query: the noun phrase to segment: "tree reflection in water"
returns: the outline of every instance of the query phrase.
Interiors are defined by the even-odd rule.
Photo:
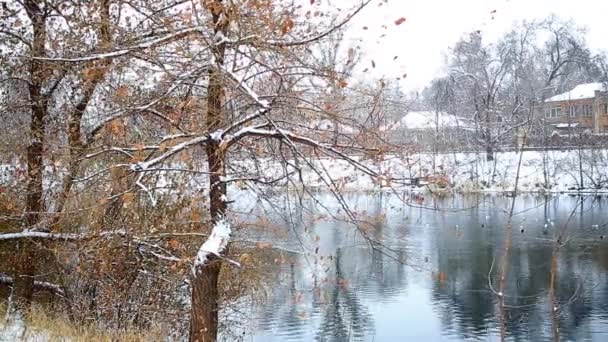
[[[372,217],[377,213],[385,213],[383,219],[377,221],[370,232],[374,238],[383,241],[396,251],[399,259],[409,264],[399,263],[379,251],[373,251],[363,246],[348,227],[334,221],[316,222],[306,234],[321,234],[320,245],[325,259],[313,268],[307,261],[311,256],[296,256],[293,263],[282,268],[282,280],[266,304],[256,310],[259,323],[253,336],[254,341],[388,341],[406,339],[492,340],[499,339],[501,325],[496,297],[488,286],[488,276],[493,260],[492,284],[498,284],[499,261],[505,242],[504,228],[508,218],[509,199],[494,196],[454,197],[436,200],[433,206],[439,208],[468,208],[464,210],[434,210],[399,206],[399,200],[386,198],[358,197],[350,200],[362,203]],[[608,333],[608,243],[599,237],[606,234],[608,214],[603,208],[607,199],[585,199],[579,207],[577,198],[566,196],[550,197],[521,196],[518,200],[512,220],[512,238],[504,287],[504,338],[511,341],[588,340],[602,342]],[[555,249],[555,238],[568,220],[567,241]],[[575,208],[576,216],[569,218]],[[523,213],[522,208],[533,208]],[[408,321],[400,319],[405,315]]]

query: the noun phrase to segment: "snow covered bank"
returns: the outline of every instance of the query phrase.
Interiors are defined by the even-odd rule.
[[[399,190],[434,190],[442,188],[458,192],[510,192],[514,190],[521,156],[521,165],[519,172],[518,191],[525,192],[608,192],[608,150],[575,151],[525,151],[522,156],[520,152],[505,152],[497,153],[494,161],[487,161],[485,153],[413,154],[401,156],[387,156],[381,160],[359,160],[362,164],[379,174],[379,178],[360,171],[346,161],[338,159],[321,159],[314,162],[315,168],[321,172],[316,172],[310,167],[303,167],[302,180],[307,186],[321,190],[331,184],[342,191],[378,191],[394,189]],[[265,166],[267,177],[278,177],[282,170],[271,163]]]
[[[246,189],[248,184],[263,188],[273,187],[278,191],[286,186],[306,186],[310,189],[324,191],[330,188],[341,191],[400,191],[411,190],[422,191],[445,190],[457,192],[510,192],[514,190],[521,156],[521,166],[519,171],[518,192],[564,192],[585,193],[608,192],[608,150],[587,149],[564,151],[545,151],[505,152],[495,153],[495,161],[487,161],[485,153],[448,153],[442,154],[420,153],[396,155],[389,155],[371,160],[353,156],[351,162],[337,158],[323,158],[312,160],[309,165],[303,160],[281,162],[269,159],[245,160],[230,160],[226,180],[231,190]],[[155,196],[205,192],[208,187],[208,176],[205,165],[199,167],[182,165],[178,162],[148,173],[144,181],[148,189],[154,189]],[[11,186],[13,177],[5,172],[0,186]],[[289,180],[284,176],[289,173]]]

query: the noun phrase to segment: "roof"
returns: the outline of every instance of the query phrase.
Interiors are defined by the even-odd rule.
[[[573,100],[595,98],[595,91],[607,91],[608,89],[604,83],[597,83],[591,83],[581,84],[577,86],[573,89],[567,92],[553,96],[544,102],[553,102]]]
[[[470,125],[462,118],[445,112],[423,111],[419,111],[415,112],[409,112],[402,117],[398,124],[399,127],[410,129],[433,129],[437,125],[442,128],[469,128]]]

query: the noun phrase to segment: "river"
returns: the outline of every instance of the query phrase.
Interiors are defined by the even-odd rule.
[[[550,197],[527,195],[517,197],[511,222],[511,229],[507,229],[512,198],[496,195],[452,196],[444,198],[416,198],[407,205],[397,195],[349,195],[344,199],[355,211],[366,216],[371,223],[360,225],[367,237],[381,243],[373,249],[352,225],[329,217],[320,218],[316,215],[324,212],[323,205],[339,215],[338,203],[328,195],[322,195],[319,203],[310,205],[311,212],[291,208],[291,217],[297,217],[281,241],[274,241],[276,247],[294,251],[289,259],[273,269],[277,282],[268,285],[270,291],[267,298],[250,306],[244,333],[246,341],[497,341],[502,337],[509,341],[608,341],[608,237],[608,197],[562,195]],[[497,293],[501,260],[507,240],[510,245],[507,256],[504,290],[504,315],[500,315]],[[555,242],[562,235],[557,249]],[[556,281],[551,286],[551,274]],[[261,233],[257,238],[269,237]]]

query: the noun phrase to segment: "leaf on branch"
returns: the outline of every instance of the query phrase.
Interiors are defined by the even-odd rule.
[[[239,263],[244,266],[252,263],[252,258],[250,254],[248,253],[244,253],[240,255],[239,259]]]
[[[108,125],[110,134],[120,136],[124,135],[125,131],[125,128],[123,123],[121,119],[116,119],[111,122],[109,126]]]
[[[129,96],[130,94],[129,88],[126,86],[121,86],[116,89],[116,96],[121,99],[123,99]]]
[[[190,210],[190,221],[194,222],[198,222],[201,221],[202,218],[202,214],[199,209],[195,208],[192,208],[191,212]]]
[[[290,32],[293,28],[294,27],[294,23],[292,19],[288,17],[282,24],[281,27],[281,31],[282,35],[285,35]]]
[[[341,87],[339,88],[346,88],[348,86],[348,82],[343,79],[341,79],[338,81],[338,85]]]
[[[176,250],[180,249],[181,245],[181,243],[175,239],[170,239],[167,243],[168,245],[171,249]]]
[[[134,200],[135,196],[132,192],[128,192],[122,195],[123,204],[124,203],[126,205],[131,204]]]
[[[137,163],[143,161],[144,159],[144,152],[143,154],[144,145],[140,144],[138,144],[134,147],[136,148],[135,154],[134,152],[132,160],[133,163]]]
[[[97,66],[98,65],[94,65],[88,67],[84,69],[82,73],[83,79],[87,82],[92,82],[102,76],[104,71],[103,67]]]
[[[218,15],[223,11],[223,7],[220,1],[212,0],[201,0],[203,6],[208,10],[214,15]]]

